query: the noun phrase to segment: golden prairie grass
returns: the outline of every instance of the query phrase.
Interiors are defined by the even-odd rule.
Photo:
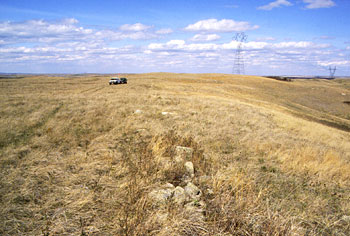
[[[128,85],[108,86],[109,75],[87,75],[61,77],[31,76],[21,79],[0,80],[0,165],[1,169],[0,180],[0,234],[5,235],[347,235],[349,231],[350,201],[350,146],[349,121],[350,107],[342,102],[350,96],[349,82],[345,80],[337,81],[302,80],[289,83],[258,77],[214,74],[185,74],[152,73],[128,76]],[[179,185],[184,170],[175,165],[164,167],[164,161],[173,159],[176,146],[186,146],[195,149],[191,160],[195,167],[195,177],[193,181],[202,191],[205,204],[204,214],[187,212],[184,206],[178,206],[171,202],[162,208],[155,207],[147,196],[151,190],[168,182]]]

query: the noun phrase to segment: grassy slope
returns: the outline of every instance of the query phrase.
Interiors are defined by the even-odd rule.
[[[346,235],[350,229],[346,216],[350,216],[350,146],[349,121],[350,107],[342,102],[350,99],[349,82],[345,80],[326,81],[314,80],[306,81],[300,80],[289,83],[251,76],[236,76],[217,74],[182,74],[154,73],[128,76],[128,85],[108,86],[108,76],[98,75],[52,78],[46,76],[30,77],[22,79],[0,80],[1,99],[0,110],[0,205],[0,235],[183,235],[186,229],[192,229],[192,233],[215,235],[275,235]],[[205,219],[197,224],[180,208],[169,205],[163,209],[154,208],[146,196],[154,187],[167,182],[175,183],[180,170],[163,171],[158,160],[171,155],[174,145],[190,146],[196,151],[193,160],[196,170],[195,183],[203,190],[206,207]],[[158,214],[166,214],[166,219],[159,223]],[[205,194],[208,188],[213,190],[214,194]],[[161,112],[171,112],[165,116]],[[142,110],[138,115],[135,110]]]

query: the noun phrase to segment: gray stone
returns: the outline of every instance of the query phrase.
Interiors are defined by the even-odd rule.
[[[184,175],[184,177],[183,175],[181,179],[182,183],[189,184],[187,183],[192,182],[192,178],[190,176],[186,175]]]
[[[167,201],[171,198],[173,193],[173,189],[171,188],[167,188],[165,189],[161,189],[153,190],[153,191],[149,193],[149,196],[153,202],[154,205],[159,205],[166,204]]]
[[[191,160],[192,158],[193,153],[193,149],[188,147],[178,146],[176,146],[176,152],[175,161],[178,162],[183,162],[187,160]]]
[[[174,202],[180,205],[184,203],[187,199],[187,197],[185,191],[182,187],[178,186],[177,186],[174,191],[173,194],[173,198]]]
[[[175,113],[169,112],[161,112],[161,114],[165,116],[169,115],[173,115]]]
[[[192,162],[189,161],[184,164],[184,165],[186,172],[187,175],[192,178],[194,177],[194,167]]]
[[[142,112],[142,110],[135,110],[135,112],[133,113],[137,114],[141,114]]]
[[[163,189],[175,189],[175,186],[174,185],[170,183],[167,183],[163,185],[162,188]]]
[[[212,189],[208,188],[207,191],[208,196],[209,195],[213,195],[214,193]]]
[[[201,190],[196,186],[193,183],[189,182],[185,187],[184,189],[189,198],[192,199],[196,200],[200,199],[200,198],[202,194]]]
[[[340,219],[348,223],[350,223],[350,216],[345,215]]]

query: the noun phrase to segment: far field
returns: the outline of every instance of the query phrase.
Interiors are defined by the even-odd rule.
[[[298,80],[287,82],[259,77],[218,74],[187,74],[152,73],[123,75],[128,78],[128,84],[108,86],[109,75],[81,75],[60,77],[40,76],[27,76],[20,78],[0,79],[0,235],[193,235],[350,235],[350,80]],[[192,203],[201,206],[200,213],[186,210],[186,206],[169,200],[165,205],[154,205],[149,193],[167,183],[183,187],[183,169],[173,161],[177,146],[191,147],[194,151],[189,160],[194,163],[195,175],[192,181],[203,193],[200,200]]]

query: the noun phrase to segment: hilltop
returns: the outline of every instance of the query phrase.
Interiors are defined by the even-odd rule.
[[[345,102],[350,100],[350,80],[297,80],[289,82],[254,76],[244,76],[221,74],[195,74],[150,73],[122,75],[128,78],[128,84],[109,86],[109,75],[77,75],[71,76],[29,75],[19,79],[0,79],[0,207],[0,235],[296,235],[347,235],[350,229],[350,106]],[[198,196],[178,202],[173,187],[185,189],[189,181],[198,188]],[[157,192],[167,193],[172,188],[170,196],[162,202],[156,202],[152,196]],[[195,176],[189,176],[188,167],[181,162],[192,162]]]

